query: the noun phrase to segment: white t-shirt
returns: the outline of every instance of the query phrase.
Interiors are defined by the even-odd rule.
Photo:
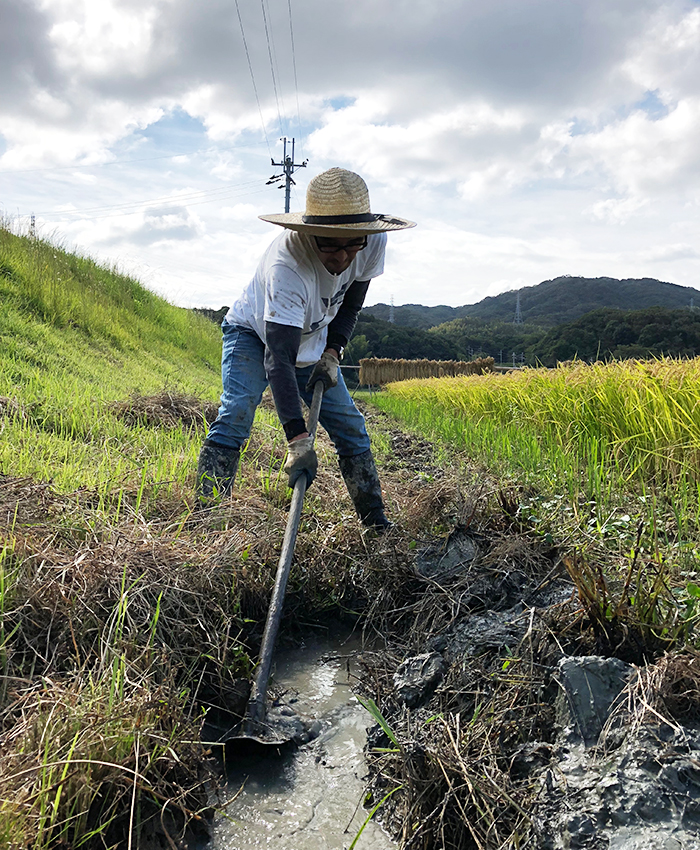
[[[328,325],[338,312],[348,287],[354,280],[370,280],[383,272],[386,241],[386,233],[370,234],[366,249],[358,252],[348,268],[337,276],[326,270],[310,244],[311,237],[286,228],[271,244],[265,252],[250,283],[225,316],[224,322],[252,328],[265,342],[265,321],[302,329],[302,339],[295,366],[302,367],[316,363],[325,349]]]

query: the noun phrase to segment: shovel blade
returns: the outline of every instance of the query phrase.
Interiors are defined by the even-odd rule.
[[[240,734],[226,739],[225,744],[227,757],[257,757],[280,756],[297,746],[292,739],[281,737],[265,737],[261,735],[249,734]]]

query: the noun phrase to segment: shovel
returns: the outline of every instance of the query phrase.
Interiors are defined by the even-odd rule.
[[[288,579],[307,486],[307,475],[300,475],[295,484],[273,591],[268,611],[258,664],[245,717],[240,725],[238,734],[226,741],[227,749],[237,749],[249,751],[258,747],[280,747],[290,742],[291,736],[281,727],[276,729],[273,724],[266,723],[266,695],[271,669],[273,652],[281,619],[285,592]],[[307,432],[315,437],[324,387],[319,380],[314,387]]]

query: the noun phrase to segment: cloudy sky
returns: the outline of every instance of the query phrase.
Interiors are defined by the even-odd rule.
[[[369,185],[373,211],[396,214],[418,221],[417,228],[390,236],[386,272],[371,285],[367,303],[385,302],[460,305],[561,275],[650,277],[700,288],[700,3],[693,0],[341,0],[0,0],[0,212],[16,228],[26,228],[33,213],[40,233],[132,274],[176,305],[218,307],[231,303],[251,276],[262,250],[279,230],[256,216],[284,210],[284,192],[266,181],[279,170],[283,136],[296,137],[295,161],[309,163],[296,173],[291,210],[302,210],[307,180],[332,165],[359,171]]]

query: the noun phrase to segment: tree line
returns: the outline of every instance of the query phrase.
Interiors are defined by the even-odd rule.
[[[700,353],[700,310],[653,307],[634,311],[606,308],[591,311],[575,321],[548,328],[526,323],[486,322],[472,318],[457,319],[427,330],[397,326],[362,313],[358,319],[354,335],[346,351],[346,363],[359,363],[360,359],[369,357],[403,359],[470,360],[480,357],[493,357],[496,364],[511,362],[515,351],[518,361],[528,365],[554,366],[558,362],[575,359],[590,361],[597,360],[640,358],[665,355],[681,357],[692,357]]]
[[[660,306],[636,311],[608,308],[594,310],[573,321],[548,328],[532,323],[515,324],[503,321],[486,322],[476,318],[459,318],[426,330],[393,324],[361,311],[354,334],[346,350],[344,364],[358,365],[361,359],[370,358],[414,360],[467,361],[490,356],[497,363],[511,363],[515,352],[518,363],[533,366],[555,366],[557,362],[575,359],[587,361],[654,357],[658,356],[693,357],[700,354],[700,309],[669,309]],[[216,310],[197,309],[219,324],[227,311],[226,306]]]

